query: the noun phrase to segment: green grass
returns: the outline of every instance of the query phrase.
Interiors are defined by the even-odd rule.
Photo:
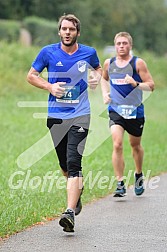
[[[0,73],[2,77],[0,81],[1,94],[0,105],[1,130],[0,131],[1,144],[0,161],[1,164],[0,169],[1,174],[0,183],[0,236],[3,237],[22,230],[36,223],[45,221],[51,218],[58,216],[66,207],[66,195],[65,184],[60,173],[56,156],[54,150],[51,151],[37,162],[28,168],[24,169],[17,164],[18,157],[27,149],[47,134],[46,119],[33,119],[33,113],[38,112],[46,113],[48,108],[38,108],[18,107],[18,102],[23,101],[47,101],[47,92],[35,88],[27,84],[25,79],[31,63],[39,48],[23,48],[17,45],[12,45],[0,44],[1,48],[1,54]],[[98,91],[90,93],[91,100],[95,102],[92,109],[93,115],[100,114],[100,117],[93,118],[94,125],[92,130],[96,129],[96,138],[94,135],[87,143],[88,147],[97,145],[97,140],[101,137],[102,141],[99,146],[95,148],[90,155],[83,156],[83,173],[86,180],[83,200],[83,204],[104,196],[112,192],[114,187],[109,188],[112,177],[114,175],[111,163],[112,143],[110,135],[108,131],[108,120],[106,114],[104,105],[99,105],[103,102],[96,94],[100,95]],[[166,88],[159,88],[153,93],[145,103],[146,114],[147,118],[144,131],[142,143],[145,150],[145,156],[143,168],[145,173],[151,169],[150,177],[167,171],[166,157],[167,153],[166,145],[167,137],[166,129],[167,121],[167,92]],[[125,135],[124,153],[126,166],[125,176],[129,170],[134,170],[134,165],[129,144],[127,135]],[[55,178],[53,185],[49,179],[44,184],[44,177],[49,171],[52,176],[54,171],[62,180]],[[162,73],[160,86],[166,86],[164,81],[166,74],[165,69]],[[45,145],[40,145],[39,151],[44,150]],[[156,70],[152,68],[153,75],[157,76]],[[31,155],[36,157],[38,153],[34,151]],[[94,182],[94,186],[90,188],[92,182]],[[133,184],[133,175],[130,181]],[[15,173],[15,176],[11,183],[12,177]],[[162,67],[165,59],[162,59]],[[100,123],[103,117],[104,122]],[[57,188],[62,185],[62,189]],[[98,188],[103,185],[103,189]],[[158,78],[156,78],[157,82],[158,87]],[[88,173],[90,176],[88,180]]]

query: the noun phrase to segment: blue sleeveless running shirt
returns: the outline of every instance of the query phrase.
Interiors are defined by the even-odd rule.
[[[68,119],[84,115],[90,114],[90,106],[87,89],[88,88],[87,79],[89,69],[96,69],[99,65],[99,60],[95,49],[86,45],[80,44],[77,51],[71,55],[68,54],[61,49],[61,43],[56,43],[43,47],[32,64],[33,68],[40,73],[46,68],[47,70],[47,74],[48,82],[52,84],[58,82],[65,82],[67,83],[61,87],[65,87],[65,95],[61,99],[49,94],[48,103],[48,116],[56,118],[64,119]]]
[[[122,116],[127,119],[140,118],[144,117],[144,107],[142,103],[143,93],[139,88],[134,87],[130,84],[125,83],[125,78],[126,74],[128,74],[132,77],[133,77],[135,81],[139,82],[143,82],[142,81],[139,75],[136,70],[136,63],[137,57],[133,56],[129,63],[124,67],[118,67],[116,64],[116,57],[110,59],[110,65],[108,71],[110,83],[110,92],[111,102],[108,107],[108,111],[114,111],[121,115]]]

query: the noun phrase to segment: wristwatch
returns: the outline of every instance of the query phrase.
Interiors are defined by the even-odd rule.
[[[141,84],[139,82],[136,82],[136,87],[137,87]]]

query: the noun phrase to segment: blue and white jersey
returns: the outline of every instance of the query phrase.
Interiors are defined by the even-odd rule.
[[[56,118],[64,119],[68,119],[88,114],[90,114],[90,106],[87,89],[88,87],[88,69],[96,69],[99,65],[99,60],[95,49],[91,47],[81,44],[80,43],[78,49],[74,54],[70,55],[61,49],[61,43],[57,43],[43,47],[32,64],[32,67],[37,71],[41,73],[46,67],[47,71],[48,77],[48,82],[52,84],[59,82],[67,82],[62,87],[66,89],[65,94],[61,99],[49,94],[48,103],[48,116]]]
[[[143,95],[143,91],[138,88],[132,86],[132,85],[125,82],[125,78],[126,74],[130,75],[135,80],[138,82],[142,82],[142,81],[139,75],[136,71],[136,63],[137,57],[133,56],[129,63],[124,67],[118,67],[116,63],[116,59],[115,57],[110,60],[110,65],[108,70],[110,85],[110,92],[111,102],[108,107],[109,112],[110,111],[114,111],[121,115],[123,117],[127,119],[140,118],[144,117],[144,107],[142,103]]]

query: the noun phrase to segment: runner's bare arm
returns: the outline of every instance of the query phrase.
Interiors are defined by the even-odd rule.
[[[109,80],[108,71],[110,60],[111,59],[106,59],[103,66],[103,71],[101,81],[101,87],[103,98],[104,103],[107,104],[111,102],[110,93],[110,87]]]
[[[154,82],[152,77],[150,73],[144,60],[140,59],[137,60],[136,67],[137,72],[142,80],[142,82],[136,82],[130,75],[126,74],[125,81],[126,83],[130,83],[133,87],[137,87],[142,90],[145,91],[153,91],[154,89]]]
[[[63,82],[59,82],[52,84],[51,84],[47,81],[44,78],[40,77],[40,73],[37,71],[32,67],[31,68],[28,73],[27,77],[27,81],[32,85],[38,88],[43,89],[48,91],[53,95],[59,98],[63,96],[64,94],[65,88],[64,88],[59,85],[63,85],[67,83]]]
[[[142,83],[139,84],[139,88],[142,90],[149,91],[153,91],[154,89],[155,84],[154,83],[153,79],[150,72],[149,71],[147,65],[145,61],[139,58],[137,61],[136,66],[137,71],[140,76],[141,80],[142,78]]]

